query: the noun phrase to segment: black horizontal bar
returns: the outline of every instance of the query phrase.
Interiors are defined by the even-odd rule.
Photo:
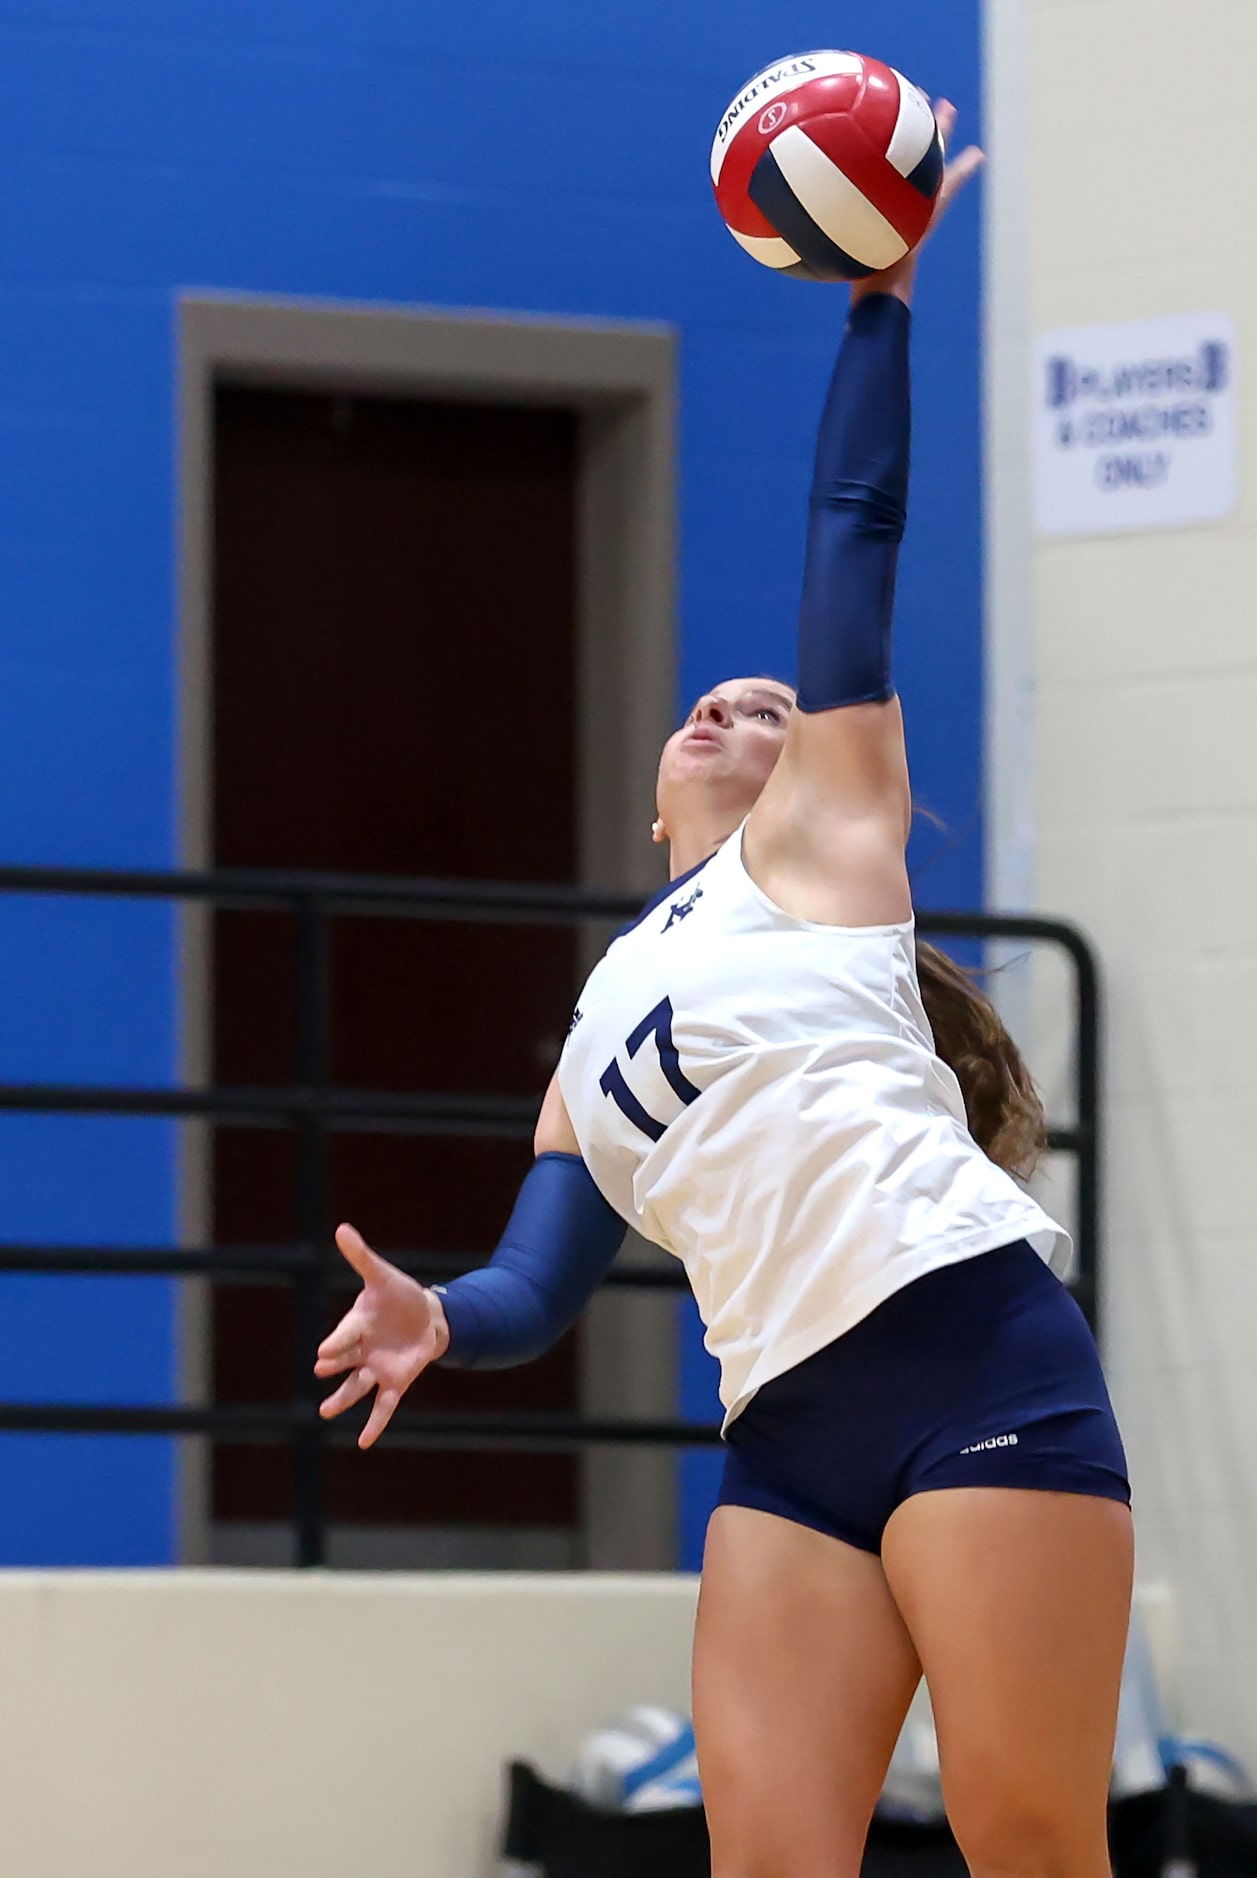
[[[188,1276],[264,1285],[303,1274],[319,1266],[320,1254],[298,1246],[244,1246],[216,1249],[131,1248],[0,1244],[0,1272],[39,1275],[128,1277],[143,1276]],[[683,1268],[676,1262],[666,1265],[614,1264],[601,1282],[601,1288],[688,1292],[689,1282]],[[480,1267],[484,1261],[465,1257],[387,1253],[394,1265],[425,1282],[445,1281]],[[1094,1301],[1094,1287],[1089,1278],[1080,1274],[1071,1281],[1070,1289],[1085,1309]],[[357,1281],[346,1269],[343,1288],[351,1289]]]
[[[321,1249],[290,1245],[245,1245],[202,1249],[31,1244],[0,1244],[0,1271],[38,1274],[128,1276],[191,1276],[240,1279],[264,1283],[321,1269],[325,1255]],[[688,1280],[682,1267],[673,1260],[666,1265],[614,1264],[601,1283],[612,1288],[688,1290]],[[445,1281],[481,1267],[488,1258],[390,1251],[385,1254],[397,1267],[426,1282]],[[352,1287],[357,1281],[346,1266],[344,1270],[344,1287]]]
[[[628,919],[640,910],[645,895],[546,883],[493,882],[239,869],[200,871],[112,870],[0,866],[0,892],[209,902],[222,908],[287,910],[313,900],[323,912],[432,919],[566,924],[592,919]]]
[[[53,1273],[63,1275],[240,1277],[261,1280],[300,1275],[315,1269],[322,1263],[319,1252],[298,1246],[240,1246],[208,1249],[32,1244],[0,1244],[0,1272]]]
[[[689,1278],[679,1260],[668,1258],[666,1262],[647,1264],[637,1261],[614,1262],[601,1281],[601,1286],[616,1289],[676,1290],[689,1293]],[[478,1256],[386,1250],[382,1256],[422,1282],[445,1282],[483,1267],[488,1261],[488,1253]],[[343,1269],[345,1286],[356,1285],[357,1280],[347,1267]]]
[[[100,1085],[0,1084],[0,1111],[110,1115],[155,1118],[205,1118],[240,1127],[280,1127],[314,1116],[334,1132],[400,1132],[444,1136],[482,1136],[531,1140],[540,1106],[539,1097],[473,1097],[433,1094],[393,1094],[311,1086],[172,1088],[129,1087]]]
[[[539,1097],[472,1097],[419,1093],[410,1095],[303,1086],[180,1089],[41,1084],[0,1084],[0,1112],[91,1114],[152,1118],[201,1118],[242,1127],[283,1127],[314,1115],[332,1132],[401,1132],[442,1136],[480,1136],[525,1140],[532,1137],[540,1107]],[[1049,1146],[1056,1151],[1080,1152],[1090,1138],[1088,1130],[1075,1126],[1049,1129]]]
[[[488,1450],[512,1447],[535,1452],[567,1452],[590,1446],[704,1447],[721,1445],[720,1425],[673,1421],[587,1419],[576,1416],[538,1414],[514,1417],[435,1415],[414,1417],[390,1426],[383,1439],[396,1447],[432,1449],[452,1448]],[[357,1441],[354,1429],[334,1430],[334,1446],[351,1446]]]
[[[490,882],[278,870],[133,870],[0,866],[0,892],[204,901],[219,905],[287,907],[315,900],[324,911],[444,919],[554,921],[559,923],[628,918],[639,910],[645,895],[547,883]],[[1091,955],[1084,936],[1070,923],[1039,916],[941,910],[917,912],[917,928],[944,936],[1038,940],[1057,943],[1090,962]]]
[[[206,1436],[224,1442],[253,1445],[286,1444],[303,1431],[321,1426],[335,1446],[353,1446],[357,1441],[356,1425],[322,1423],[312,1404],[184,1406],[92,1406],[0,1402],[0,1433],[124,1436]],[[718,1444],[721,1434],[717,1425],[670,1420],[653,1421],[585,1418],[561,1413],[474,1414],[434,1412],[395,1418],[384,1438],[391,1447],[544,1448],[561,1451],[588,1445],[704,1446]]]

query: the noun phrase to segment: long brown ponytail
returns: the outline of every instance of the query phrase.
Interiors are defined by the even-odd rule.
[[[970,1133],[992,1161],[1018,1177],[1028,1177],[1048,1144],[1045,1112],[1024,1060],[993,1006],[971,976],[935,947],[919,939],[916,948],[918,975],[924,1006],[934,1034],[936,1051],[957,1077],[964,1099]]]

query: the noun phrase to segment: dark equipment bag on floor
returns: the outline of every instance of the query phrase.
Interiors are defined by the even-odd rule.
[[[1110,1809],[1110,1842],[1115,1878],[1160,1878],[1169,1859],[1181,1859],[1202,1878],[1257,1878],[1257,1805],[1238,1803],[1172,1787],[1132,1796],[1114,1802]]]
[[[539,1865],[546,1878],[710,1878],[709,1839],[701,1806],[631,1814],[602,1811],[543,1781],[526,1763],[516,1762],[510,1768],[509,1811],[502,1854],[508,1858]],[[947,1828],[874,1822],[863,1866],[864,1878],[967,1878],[967,1869]]]
[[[538,1865],[547,1878],[710,1878],[709,1840],[702,1807],[688,1807],[632,1814],[604,1811],[542,1780],[527,1763],[515,1762],[510,1767],[509,1810],[503,1848],[504,1857]]]

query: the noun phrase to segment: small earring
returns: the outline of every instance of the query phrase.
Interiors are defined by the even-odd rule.
[[[662,819],[656,819],[652,825],[652,841],[657,844],[666,841],[668,837],[668,831]]]

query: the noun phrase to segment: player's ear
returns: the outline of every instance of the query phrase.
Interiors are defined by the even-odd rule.
[[[652,825],[652,841],[657,844],[663,843],[669,839],[669,832],[662,818],[657,818]]]

